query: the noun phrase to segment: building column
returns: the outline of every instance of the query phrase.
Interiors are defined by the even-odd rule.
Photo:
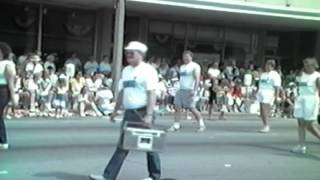
[[[43,31],[43,6],[41,3],[39,7],[38,23],[38,27],[37,42],[37,52],[40,53],[42,52],[42,39],[43,35],[42,37]]]
[[[320,62],[320,31],[318,31],[317,34],[317,36],[315,48],[315,53],[314,53],[316,58],[318,59],[318,62]]]
[[[255,61],[254,63],[259,66],[262,66],[264,64],[265,58],[265,49],[266,37],[267,33],[266,35],[266,30],[261,30],[263,31],[260,31],[258,35],[257,52],[255,56]]]
[[[117,0],[116,3],[115,24],[114,30],[113,57],[113,69],[112,73],[113,83],[113,90],[116,98],[118,96],[119,80],[120,80],[122,64],[123,56],[124,33],[125,17],[125,0]]]
[[[147,17],[143,16],[140,19],[139,37],[139,41],[143,42],[147,44],[148,40],[149,28],[149,21]]]
[[[111,59],[112,38],[112,23],[113,9],[101,9],[103,10],[98,10],[96,16],[96,22],[97,20],[96,27],[95,42],[96,44],[94,52],[96,53],[96,58],[97,60],[101,60],[104,55],[107,55]]]

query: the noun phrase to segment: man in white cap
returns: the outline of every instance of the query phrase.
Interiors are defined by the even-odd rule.
[[[115,109],[111,116],[111,121],[113,121],[121,105],[124,108],[125,112],[122,124],[122,128],[125,122],[133,122],[144,123],[150,126],[153,120],[153,113],[156,101],[155,88],[158,82],[158,76],[156,70],[150,65],[143,61],[148,49],[146,45],[140,42],[133,41],[129,43],[125,50],[126,59],[129,65],[123,69],[119,86],[119,96],[117,100]],[[104,171],[103,176],[90,175],[90,179],[95,180],[115,180],[129,151],[121,147],[121,143],[124,135],[121,135],[117,149]],[[147,158],[149,177],[145,180],[160,180],[161,171],[159,153],[147,152]]]
[[[195,97],[199,87],[200,82],[201,66],[196,63],[192,61],[193,57],[193,53],[190,51],[184,51],[183,54],[183,60],[184,64],[180,67],[179,76],[180,74],[180,88],[176,95],[174,103],[175,105],[175,121],[173,125],[167,130],[170,131],[177,131],[179,130],[181,126],[180,127],[181,112],[182,108],[189,110],[192,112],[198,122],[198,132],[203,132],[206,128],[202,117],[199,111],[196,109],[195,104],[196,104]]]

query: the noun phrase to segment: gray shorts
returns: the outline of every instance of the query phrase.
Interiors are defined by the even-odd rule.
[[[195,97],[190,95],[192,92],[192,90],[179,90],[176,95],[175,98],[174,103],[176,107],[180,108],[184,108],[188,109],[195,108],[196,103],[195,101]]]

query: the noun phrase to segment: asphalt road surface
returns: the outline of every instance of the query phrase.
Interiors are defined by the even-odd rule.
[[[290,150],[297,142],[296,121],[291,119],[273,119],[272,124],[272,132],[268,134],[260,134],[256,131],[262,126],[257,116],[249,115],[231,115],[227,121],[213,121],[207,122],[208,130],[203,133],[195,133],[195,127],[191,121],[182,121],[182,131],[168,134],[166,149],[161,153],[163,180],[320,180],[320,142],[309,134],[307,138],[309,150],[307,155],[292,154]],[[119,135],[119,124],[111,124],[108,120],[101,118],[76,118],[65,120],[43,119],[30,119],[8,120],[7,124],[10,143],[10,149],[6,151],[0,151],[0,180],[87,180],[90,173],[101,173],[114,151]],[[146,160],[145,153],[137,152],[131,152],[125,162],[118,179],[123,180],[140,180],[147,176]],[[171,115],[159,118],[158,123],[168,127],[173,121]]]

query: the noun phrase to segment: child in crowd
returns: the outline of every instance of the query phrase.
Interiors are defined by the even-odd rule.
[[[78,72],[75,78],[71,79],[70,83],[71,85],[71,96],[72,104],[71,106],[73,111],[77,111],[79,102],[78,104],[79,97],[81,93],[82,88],[85,86],[85,80],[82,75],[82,72]]]
[[[217,104],[220,112],[219,119],[220,120],[226,120],[225,115],[226,112],[228,112],[228,96],[227,96],[230,90],[229,87],[229,83],[227,79],[222,79],[218,87],[216,87],[217,97]]]
[[[61,77],[59,77],[57,86],[55,92],[55,98],[54,102],[56,110],[56,118],[62,118],[64,115],[64,109],[66,108],[67,94],[68,90],[67,81],[65,78]]]
[[[49,75],[47,71],[44,71],[43,74],[42,78],[38,81],[39,93],[38,97],[39,99],[39,109],[40,111],[39,116],[43,116],[47,117],[49,114],[49,108],[51,103],[49,100],[49,94],[52,88],[51,80],[50,79]]]
[[[84,86],[81,90],[78,100],[79,106],[78,104],[79,109],[79,113],[81,117],[85,117],[86,115],[86,110],[85,112],[86,107],[89,102],[89,91],[87,86]]]
[[[102,84],[104,85],[97,91],[95,98],[95,101],[97,105],[97,107],[100,113],[102,113],[102,115],[107,116],[113,112],[115,103],[112,103],[113,95],[113,94],[108,83],[108,81],[106,81]]]
[[[163,115],[164,112],[166,107],[166,103],[165,101],[167,93],[167,84],[162,75],[159,75],[159,79],[158,86],[156,89],[157,103],[157,107],[156,105],[157,111],[160,115]]]

